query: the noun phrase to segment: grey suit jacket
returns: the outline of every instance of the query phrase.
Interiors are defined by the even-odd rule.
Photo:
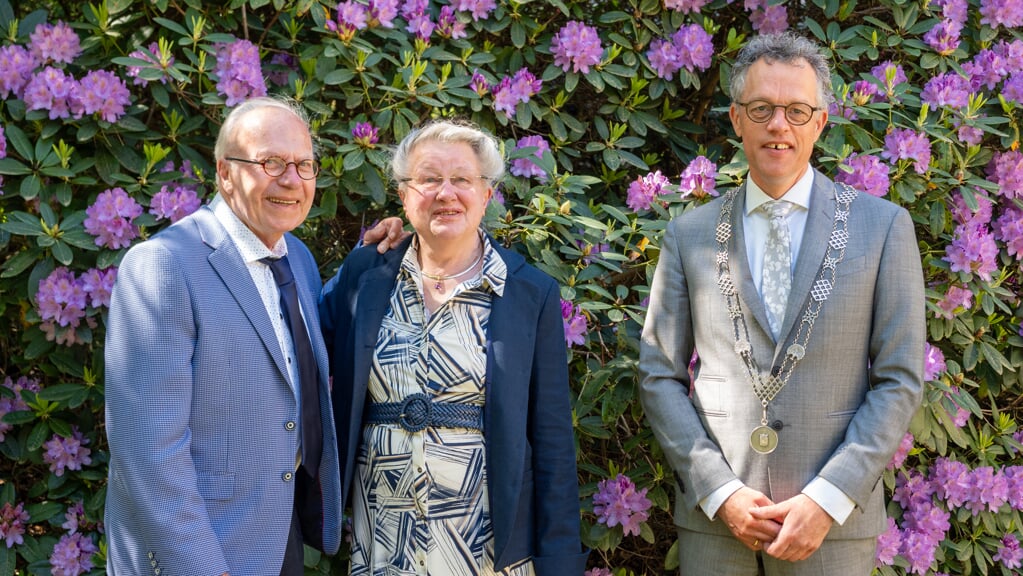
[[[269,574],[279,572],[293,515],[298,406],[288,381],[285,360],[266,309],[237,248],[210,209],[204,208],[129,250],[120,267],[111,300],[106,343],[106,420],[110,454],[105,523],[109,547],[107,568],[108,574]],[[327,352],[320,334],[316,302],[321,280],[311,253],[297,238],[287,235],[289,255],[320,373],[320,401],[324,438],[318,492],[312,502],[321,506],[306,519],[322,528],[322,537],[306,533],[308,544],[332,553],[340,543],[341,492],[336,443],[327,376]]]
[[[817,475],[834,484],[855,502],[857,508],[843,525],[833,527],[828,538],[869,538],[886,529],[881,476],[921,401],[925,324],[923,276],[913,225],[908,213],[890,202],[861,193],[852,202],[848,224],[849,241],[831,293],[813,327],[806,353],[785,387],[769,405],[768,420],[778,432],[779,446],[771,455],[761,455],[750,449],[749,434],[761,421],[762,409],[734,347],[735,339],[725,303],[717,282],[715,229],[723,197],[674,218],[664,236],[642,337],[640,367],[642,405],[677,478],[676,524],[695,531],[730,535],[723,522],[710,522],[697,503],[734,478],[780,502],[798,494]],[[740,189],[733,208],[729,264],[745,316],[757,365],[764,372],[780,361],[799,327],[802,312],[826,251],[836,205],[833,183],[816,171],[808,216],[779,342],[775,342],[749,268],[742,225],[746,190]],[[694,350],[699,354],[692,377],[687,369]]]

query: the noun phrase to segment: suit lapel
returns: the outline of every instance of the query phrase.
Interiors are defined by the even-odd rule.
[[[766,310],[755,283],[749,264],[749,257],[746,249],[745,232],[743,218],[745,213],[746,195],[746,188],[745,184],[737,190],[732,209],[732,228],[733,232],[729,247],[729,267],[735,283],[738,288],[738,295],[746,309],[752,316],[763,331],[770,337],[771,332]]]
[[[834,221],[835,203],[834,186],[831,181],[815,170],[813,184],[806,224],[792,280],[792,284],[786,311],[786,317],[781,330],[781,342],[785,341],[785,337],[799,321],[826,253]]]
[[[209,262],[252,325],[285,380],[290,382],[285,360],[262,299],[240,254],[224,228],[220,224],[211,210],[204,208],[197,215],[196,222],[203,241],[212,250],[208,257]]]

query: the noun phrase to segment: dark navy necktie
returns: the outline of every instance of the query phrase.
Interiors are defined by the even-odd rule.
[[[299,388],[301,395],[302,465],[312,478],[316,478],[322,450],[322,427],[320,417],[320,405],[318,391],[318,369],[308,333],[300,311],[296,283],[287,256],[280,258],[265,258],[261,260],[269,266],[280,291],[282,313],[291,333],[294,349],[298,364]]]

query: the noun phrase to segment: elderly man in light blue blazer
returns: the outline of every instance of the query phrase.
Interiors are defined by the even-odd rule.
[[[836,184],[808,165],[813,148],[825,125],[831,89],[827,62],[814,43],[790,34],[756,37],[740,52],[732,70],[730,116],[750,166],[746,184],[673,220],[665,232],[642,337],[640,363],[642,405],[677,479],[675,518],[679,534],[680,572],[686,576],[871,574],[877,535],[886,528],[882,474],[921,401],[925,329],[923,275],[912,222],[907,211],[891,203]]]
[[[240,104],[226,117],[216,144],[218,194],[210,204],[129,250],[120,266],[109,313],[106,344],[106,420],[110,457],[105,523],[108,543],[107,572],[113,575],[302,575],[304,543],[331,554],[340,547],[342,500],[334,423],[329,392],[327,355],[316,309],[321,280],[310,250],[289,232],[304,222],[314,198],[317,167],[308,125],[299,108],[272,98],[257,98]],[[289,262],[297,303],[294,316],[281,304],[288,299],[272,265],[273,258]]]

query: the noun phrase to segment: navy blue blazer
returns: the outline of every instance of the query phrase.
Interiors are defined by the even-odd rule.
[[[536,573],[541,576],[582,575],[588,554],[582,552],[576,463],[570,405],[566,351],[558,285],[550,277],[525,263],[524,258],[491,242],[508,267],[508,278],[503,296],[494,295],[489,323],[484,419],[490,505],[495,544],[495,571],[531,556]],[[381,322],[387,311],[401,262],[412,240],[408,240],[381,256],[373,246],[357,249],[345,259],[342,269],[326,284],[320,303],[322,324],[331,360],[331,371],[334,379],[333,404],[336,417],[343,491],[349,491],[361,432],[369,372]]]

